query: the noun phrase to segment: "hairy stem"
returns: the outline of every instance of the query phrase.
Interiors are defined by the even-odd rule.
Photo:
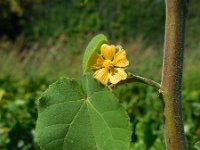
[[[159,90],[161,86],[160,85],[160,84],[150,79],[139,76],[133,75],[131,77],[126,79],[127,80],[123,80],[117,83],[118,84],[113,84],[108,87],[111,89],[122,84],[127,83],[138,82],[146,84],[153,87],[158,90]]]
[[[186,148],[184,133],[183,119],[182,115],[181,96],[182,75],[183,65],[184,43],[185,22],[187,7],[187,0],[166,0],[166,14],[165,37],[165,45],[164,49],[163,68],[161,87],[163,100],[164,122],[165,141],[167,150],[185,150]]]

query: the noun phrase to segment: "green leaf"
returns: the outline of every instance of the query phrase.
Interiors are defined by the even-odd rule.
[[[119,103],[116,97],[109,91],[90,76],[84,76],[81,85],[74,80],[63,78],[58,81],[50,86],[43,94],[39,101],[39,113],[36,128],[36,134],[37,140],[42,150],[110,150],[125,150],[129,149],[130,142],[131,138],[131,130],[129,124],[129,119],[127,114],[125,110]]]
[[[89,43],[87,47],[86,48],[83,59],[83,64],[82,62],[83,66],[82,65],[83,69],[83,73],[87,72],[89,69],[89,64],[93,64],[95,59],[97,55],[98,50],[99,51],[102,44],[107,43],[107,39],[106,36],[103,35],[103,34],[99,34],[94,37],[92,39]]]
[[[200,150],[200,141],[199,141],[195,143],[194,147],[196,150]]]
[[[0,101],[1,101],[6,92],[4,91],[6,90],[0,89]]]

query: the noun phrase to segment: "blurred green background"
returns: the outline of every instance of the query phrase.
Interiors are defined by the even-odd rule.
[[[128,71],[138,75],[150,78],[160,82],[161,74],[163,48],[165,16],[165,5],[164,0],[76,0],[13,0],[1,0],[0,3],[0,150],[40,150],[35,140],[35,134],[34,130],[37,117],[37,100],[42,92],[52,83],[62,76],[77,77],[82,74],[81,65],[84,50],[90,39],[97,33],[104,33],[110,39],[110,43],[121,44],[127,51],[130,64]],[[134,83],[116,88],[114,92],[129,113],[133,129],[132,142],[132,150],[164,150],[164,144],[162,120],[162,108],[158,96],[158,92],[151,88],[140,84]],[[183,81],[183,90],[182,94],[183,100],[183,107],[185,130],[189,149],[195,149],[194,144],[200,140],[200,52],[200,0],[192,0],[189,7],[189,12],[187,22]]]

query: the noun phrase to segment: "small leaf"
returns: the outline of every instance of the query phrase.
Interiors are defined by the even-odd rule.
[[[107,39],[106,36],[103,35],[103,34],[99,34],[97,35],[91,40],[86,48],[83,59],[83,64],[82,62],[83,66],[82,65],[83,69],[83,73],[87,72],[89,69],[89,64],[92,64],[96,62],[93,62],[97,59],[95,59],[97,56],[97,52],[99,51],[102,44],[107,43]]]
[[[117,98],[109,91],[90,76],[84,76],[82,84],[80,85],[74,80],[64,78],[51,85],[47,91],[43,94],[39,101],[39,113],[36,128],[36,134],[37,140],[42,150],[111,150],[125,150],[129,149],[130,142],[131,138],[131,129],[130,129],[128,116],[125,110],[118,102]]]
[[[200,141],[199,141],[195,143],[194,147],[196,150],[200,150]]]

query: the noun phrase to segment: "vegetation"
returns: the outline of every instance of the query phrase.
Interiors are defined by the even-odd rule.
[[[154,1],[144,0],[140,1],[136,0],[116,0],[112,1],[108,0],[70,0],[66,1],[58,0],[54,0],[50,1],[46,0],[37,0],[33,1],[29,0],[5,0],[0,2],[1,13],[0,16],[0,31],[1,35],[5,35],[10,37],[15,38],[22,33],[26,35],[26,41],[38,41],[44,44],[49,37],[58,38],[62,33],[66,33],[68,37],[76,37],[80,35],[90,34],[94,34],[101,32],[108,34],[111,39],[122,39],[126,41],[139,36],[142,36],[145,41],[152,43],[161,44],[163,40],[165,19],[165,7],[164,0],[152,0]],[[200,4],[199,0],[193,0],[190,4],[186,36],[187,38],[186,43],[191,46],[198,44],[198,40],[200,37],[199,24],[200,20],[199,18],[200,12],[197,11]]]
[[[119,44],[123,44],[127,51],[131,66],[128,69],[138,75],[142,75],[159,81],[161,74],[162,50],[162,45],[164,30],[164,2],[159,0],[149,2],[148,0],[139,1],[133,0],[115,0],[115,2],[107,0],[102,1],[98,0],[92,1],[71,0],[66,2],[59,0],[46,1],[38,0],[33,2],[27,0],[15,1],[19,9],[14,11],[11,8],[11,0],[0,1],[1,12],[0,19],[0,29],[3,34],[0,44],[0,140],[0,149],[7,150],[20,150],[39,149],[35,139],[35,126],[37,115],[37,100],[42,92],[48,88],[48,85],[63,76],[77,77],[81,70],[81,65],[83,52],[90,38],[97,32],[103,32],[109,35],[109,39],[117,40]],[[164,149],[164,145],[162,121],[162,108],[159,101],[158,94],[153,88],[144,86],[140,84],[135,83],[121,86],[114,90],[115,95],[119,98],[121,103],[128,111],[131,120],[133,132],[132,139],[133,142],[132,149],[152,149],[150,150]],[[189,149],[194,149],[194,144],[200,140],[200,82],[199,77],[200,73],[199,48],[200,48],[199,37],[200,33],[199,22],[198,0],[193,0],[190,6],[186,37],[186,50],[184,66],[183,87],[183,99],[182,106],[183,106],[185,130]],[[16,34],[14,29],[19,30]],[[6,14],[2,18],[1,14]],[[14,31],[12,32],[5,32],[3,31]],[[23,10],[21,14],[19,10]]]
[[[0,125],[1,133],[1,141],[0,145],[1,149],[37,149],[37,145],[34,140],[34,129],[37,116],[37,100],[42,92],[47,89],[49,84],[63,76],[77,77],[81,70],[81,65],[82,60],[81,56],[83,51],[76,53],[77,45],[66,46],[61,39],[54,45],[51,45],[39,48],[36,48],[40,51],[38,53],[31,51],[25,53],[17,54],[13,50],[9,54],[1,52],[1,62],[2,66],[0,72],[4,72],[1,75],[0,85],[1,89],[1,99],[0,103],[1,119]],[[149,149],[162,149],[164,146],[163,136],[161,106],[159,101],[158,94],[154,89],[136,83],[134,84],[128,84],[117,88],[114,92],[120,100],[123,105],[128,111],[131,118],[133,132],[132,141],[134,142],[133,149]],[[191,50],[186,51],[186,59],[184,67],[183,105],[185,128],[188,144],[192,150],[194,144],[200,139],[199,129],[200,107],[199,101],[200,97],[200,82],[199,77],[200,63],[198,57],[200,53],[197,49],[193,49],[191,54]],[[139,75],[143,74],[148,77],[157,80],[160,78],[161,72],[161,55],[159,51],[155,51],[155,47],[142,48],[144,43],[139,39],[125,46],[129,53],[133,53],[134,57],[128,57],[132,64],[128,69]],[[86,45],[83,41],[78,41],[80,48]],[[55,47],[59,47],[57,52]],[[123,91],[128,91],[125,95]]]

